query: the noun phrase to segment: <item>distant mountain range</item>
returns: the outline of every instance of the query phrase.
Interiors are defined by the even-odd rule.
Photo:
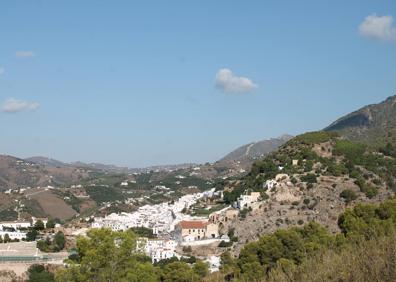
[[[256,142],[250,143],[242,146],[236,149],[218,161],[220,162],[229,161],[242,161],[253,160],[264,156],[278,149],[282,145],[292,138],[294,136],[288,135],[284,135],[277,138],[273,138]]]
[[[61,168],[70,167],[90,169],[113,173],[130,173],[150,171],[152,170],[155,171],[157,170],[164,171],[186,168],[197,165],[193,163],[189,163],[170,165],[160,165],[138,168],[132,168],[113,165],[109,164],[95,163],[87,163],[79,161],[68,163],[42,156],[36,156],[34,157],[26,158],[25,161],[37,164],[48,167],[55,168]]]
[[[326,131],[336,131],[348,139],[366,143],[376,146],[377,145],[381,146],[388,142],[396,144],[396,95],[388,98],[384,101],[378,104],[374,104],[366,106],[339,119],[324,129]]]

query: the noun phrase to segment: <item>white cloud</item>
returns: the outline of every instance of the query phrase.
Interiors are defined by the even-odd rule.
[[[22,100],[18,100],[13,98],[8,98],[3,104],[1,108],[2,111],[8,113],[15,113],[23,111],[34,111],[38,109],[40,105],[36,102],[31,102]]]
[[[235,93],[249,92],[257,88],[258,87],[251,79],[244,77],[239,77],[234,75],[230,69],[223,68],[218,71],[216,75],[215,81],[216,87],[226,92],[237,92]]]
[[[34,57],[35,55],[36,54],[32,51],[17,51],[15,54],[16,57],[21,58],[25,58]]]
[[[0,75],[4,74],[5,73],[5,69],[2,67],[0,67]]]
[[[359,32],[362,36],[373,39],[385,41],[391,41],[396,40],[396,28],[393,24],[394,18],[391,16],[377,16],[375,13],[366,17],[364,21],[360,24],[359,28]]]

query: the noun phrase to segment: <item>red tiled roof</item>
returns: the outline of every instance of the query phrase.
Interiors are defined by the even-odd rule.
[[[208,222],[200,221],[182,221],[178,223],[182,229],[202,229],[206,227],[207,223]]]

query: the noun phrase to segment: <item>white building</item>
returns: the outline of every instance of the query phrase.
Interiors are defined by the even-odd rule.
[[[142,238],[141,238],[140,241],[143,245],[144,243],[143,249],[146,254],[151,257],[152,261],[152,263],[159,262],[160,260],[172,258],[172,257],[176,256],[175,250],[177,245],[177,242],[173,240],[152,239]]]
[[[18,231],[14,232],[4,231],[0,231],[0,236],[1,236],[3,240],[5,236],[7,233],[11,240],[17,239],[19,240],[26,239],[26,233],[24,232],[20,232]]]
[[[27,221],[3,221],[5,222],[0,222],[0,231],[2,231],[7,228],[12,228],[16,230],[25,229],[31,227],[31,223]]]
[[[250,195],[241,195],[237,200],[235,204],[236,208],[241,209],[248,208],[252,206],[252,204],[258,202],[260,198],[260,192],[251,192]]]

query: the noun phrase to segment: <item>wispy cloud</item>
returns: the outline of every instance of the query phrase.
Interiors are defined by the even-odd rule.
[[[249,92],[259,87],[258,86],[258,85],[254,83],[251,79],[244,77],[234,75],[230,69],[223,68],[218,71],[215,78],[215,83],[216,87],[224,91],[224,92],[235,93],[240,93]]]
[[[19,100],[14,98],[10,98],[6,100],[5,101],[1,108],[2,111],[8,113],[15,113],[25,111],[33,111],[37,110],[40,106],[38,102],[32,102],[23,100]]]
[[[2,67],[0,67],[0,75],[4,74],[5,73],[5,69]]]
[[[35,53],[32,51],[17,51],[15,54],[16,57],[19,58],[26,58],[35,57]]]
[[[360,24],[359,29],[359,34],[364,37],[377,40],[384,41],[396,41],[396,28],[393,24],[394,18],[391,16],[377,16],[375,13],[366,17],[364,21]]]

